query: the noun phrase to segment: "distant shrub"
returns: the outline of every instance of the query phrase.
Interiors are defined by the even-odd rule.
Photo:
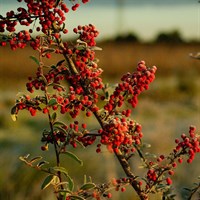
[[[114,40],[116,42],[130,42],[135,43],[140,42],[140,39],[139,38],[136,34],[132,33],[128,33],[130,34],[125,35],[127,34],[122,35],[118,35]]]
[[[158,34],[155,40],[156,43],[168,43],[172,44],[183,43],[184,41],[181,36],[180,32],[176,30],[168,33],[164,32]]]

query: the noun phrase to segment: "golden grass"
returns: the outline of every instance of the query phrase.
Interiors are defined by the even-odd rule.
[[[184,44],[180,45],[145,44],[121,43],[108,42],[106,43],[102,43],[96,44],[104,49],[97,52],[97,57],[100,60],[99,65],[104,71],[104,76],[110,77],[118,77],[122,74],[128,71],[133,71],[136,67],[137,63],[141,60],[145,60],[148,66],[156,65],[158,68],[158,74],[165,76],[178,73],[188,73],[188,69],[189,71],[200,72],[199,62],[189,57],[189,53],[196,52],[200,50],[199,45]],[[11,79],[19,79],[24,78],[32,74],[35,69],[36,65],[29,57],[31,55],[37,56],[37,52],[33,51],[29,46],[24,49],[17,49],[16,51],[12,51],[7,47],[0,47],[0,78],[5,80],[6,78]],[[50,64],[57,63],[61,58],[61,56],[57,55],[51,59],[46,63]]]
[[[137,63],[141,60],[145,60],[147,65],[150,66],[156,65],[158,68],[157,74],[167,76],[165,75],[170,75],[178,73],[188,73],[188,71],[200,71],[200,64],[198,60],[195,60],[189,57],[189,53],[194,52],[198,52],[200,49],[199,45],[181,44],[183,45],[149,44],[143,44],[121,43],[106,43],[102,45],[103,51],[98,53],[98,57],[100,60],[100,65],[104,70],[106,75],[111,76],[117,76],[128,71],[132,72],[136,67]]]

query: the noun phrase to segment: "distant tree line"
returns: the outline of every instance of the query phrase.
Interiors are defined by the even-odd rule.
[[[178,30],[173,30],[169,32],[161,32],[156,35],[155,39],[154,39],[150,42],[155,43],[161,43],[166,44],[164,43],[173,44],[177,44],[186,43],[186,42],[183,38],[181,34]],[[137,34],[133,33],[129,33],[127,34],[121,35],[117,35],[114,39],[115,42],[127,42],[142,43],[142,41],[140,37]],[[192,40],[191,42],[200,42],[198,41]]]

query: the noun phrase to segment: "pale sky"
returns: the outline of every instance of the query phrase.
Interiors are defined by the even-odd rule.
[[[132,32],[138,35],[140,39],[146,40],[150,40],[154,38],[159,32],[163,31],[165,32],[173,30],[179,30],[185,39],[200,39],[200,3],[198,3],[198,0],[165,0],[121,0],[124,2],[124,6],[119,11],[116,2],[120,0],[90,0],[91,3],[89,3],[80,7],[77,12],[71,11],[67,17],[68,22],[66,23],[69,30],[76,26],[80,24],[83,25],[91,23],[95,25],[100,32],[100,39],[105,38],[109,38],[115,36],[119,32],[123,33],[127,33]],[[17,5],[15,0],[0,0],[0,14],[5,13],[6,10],[16,9]]]

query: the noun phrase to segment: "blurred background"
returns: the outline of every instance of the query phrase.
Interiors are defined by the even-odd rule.
[[[156,65],[158,69],[156,79],[150,86],[149,90],[141,94],[137,108],[133,112],[133,118],[143,125],[144,141],[152,145],[149,151],[156,154],[168,154],[174,146],[174,139],[184,132],[188,133],[188,127],[192,124],[197,126],[198,132],[200,128],[200,60],[194,59],[188,55],[200,51],[200,3],[196,0],[169,0],[165,1],[155,0],[91,0],[91,2],[80,7],[77,12],[71,11],[67,17],[67,23],[69,34],[66,39],[74,38],[71,30],[79,24],[84,25],[90,23],[94,24],[100,32],[97,45],[104,50],[97,52],[100,67],[104,70],[103,77],[104,81],[113,84],[117,83],[125,72],[133,72],[140,60],[145,60],[148,67]],[[0,199],[9,200],[15,198],[15,200],[54,199],[52,194],[48,191],[40,191],[40,184],[45,176],[25,166],[19,161],[18,157],[29,153],[33,156],[42,155],[47,161],[54,160],[53,148],[47,154],[40,151],[41,131],[47,127],[47,120],[44,116],[39,114],[33,118],[25,111],[20,113],[18,121],[13,123],[10,116],[10,110],[19,92],[25,92],[25,85],[27,81],[27,77],[35,72],[36,66],[28,56],[33,55],[38,56],[29,46],[24,50],[9,51],[9,47],[0,47],[0,54],[0,157]],[[71,160],[66,158],[63,163],[69,170],[76,183],[82,184],[84,174],[91,176],[95,182],[107,181],[116,176],[124,176],[114,157],[105,148],[101,154],[95,154],[95,146],[84,150],[79,148],[75,150],[85,163],[82,168]],[[191,164],[182,164],[173,179],[176,187],[174,191],[177,195],[177,199],[186,199],[186,192],[182,187],[192,187],[200,173],[199,166],[200,156]],[[0,14],[5,15],[6,11],[19,7],[15,0],[0,0]],[[128,193],[116,193],[113,199],[134,199],[134,191],[128,189]],[[92,117],[89,121],[89,125],[93,130],[97,126]],[[49,63],[57,63],[60,57],[53,57]],[[151,199],[161,199],[153,195]],[[134,160],[133,167],[137,167]],[[96,162],[90,162],[95,158]],[[99,165],[104,162],[104,166]],[[136,169],[140,173],[140,169]]]

